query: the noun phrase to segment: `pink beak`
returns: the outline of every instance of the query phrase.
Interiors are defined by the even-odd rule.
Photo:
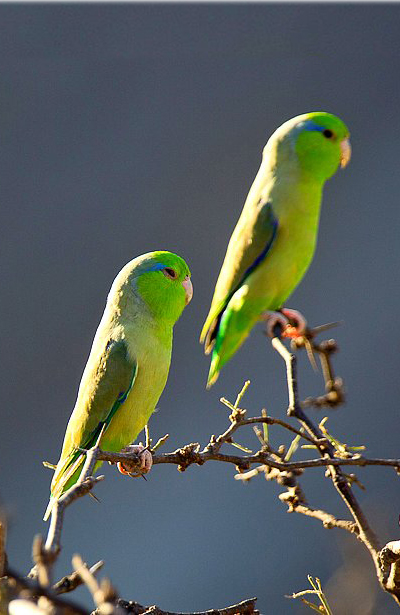
[[[185,290],[185,302],[186,306],[191,300],[193,295],[193,288],[192,283],[189,277],[190,276],[186,276],[182,284]]]
[[[341,158],[340,163],[342,168],[343,168],[347,165],[350,160],[351,156],[351,147],[350,142],[348,138],[345,139],[340,142],[341,156]]]

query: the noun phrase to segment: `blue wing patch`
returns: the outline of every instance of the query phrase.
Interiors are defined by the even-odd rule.
[[[236,287],[234,293],[242,285],[244,281],[257,267],[264,259],[268,253],[271,248],[276,236],[278,228],[278,221],[274,215],[271,204],[268,207],[268,221],[270,224],[272,229],[271,236],[268,241],[264,249],[249,267],[248,267],[239,283]]]
[[[272,247],[278,231],[278,221],[274,214],[271,204],[266,204],[266,223],[271,227],[271,233],[265,246],[261,252],[255,259],[251,265],[247,268],[242,277],[229,294],[226,299],[224,306],[216,317],[216,323],[212,331],[210,338],[206,341],[206,345],[210,343],[217,336],[221,319],[230,300],[235,293],[244,283],[246,279],[258,266],[265,258]]]

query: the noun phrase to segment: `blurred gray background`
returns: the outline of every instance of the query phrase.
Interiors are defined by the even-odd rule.
[[[334,335],[342,348],[334,367],[345,379],[348,395],[345,407],[330,414],[330,431],[349,444],[365,444],[369,456],[399,457],[399,286],[400,16],[399,5],[239,4],[208,5],[62,4],[0,5],[0,9],[1,235],[1,364],[2,398],[0,496],[9,518],[8,552],[11,564],[21,571],[29,570],[33,535],[47,531],[41,517],[47,503],[51,472],[42,467],[42,460],[56,461],[94,333],[114,274],[130,259],[152,249],[169,249],[182,255],[191,266],[195,297],[177,325],[170,378],[150,426],[154,438],[171,433],[165,451],[194,440],[206,444],[211,433],[220,433],[227,426],[227,413],[218,398],[223,395],[233,400],[246,378],[252,382],[244,403],[253,416],[265,406],[270,414],[284,417],[287,400],[283,365],[257,327],[209,393],[204,388],[209,363],[197,341],[228,241],[260,162],[262,147],[275,128],[294,115],[315,110],[333,111],[350,126],[354,159],[326,185],[317,252],[309,272],[287,305],[302,310],[312,325],[344,319]],[[68,510],[57,574],[69,573],[72,553],[79,552],[89,564],[102,558],[122,597],[172,610],[204,610],[258,595],[262,614],[304,613],[306,608],[283,597],[307,587],[307,573],[321,578],[336,615],[392,614],[399,610],[376,586],[372,565],[363,548],[338,530],[325,531],[317,521],[288,513],[277,497],[281,489],[260,478],[245,486],[233,480],[234,468],[211,462],[180,475],[174,466],[157,466],[146,481],[121,478],[113,468],[105,467],[106,479],[96,490],[100,505],[85,497]],[[368,490],[356,492],[382,541],[399,538],[400,482],[393,471],[382,468],[357,471]],[[312,469],[302,482],[310,502],[344,518],[348,514],[323,472]],[[321,380],[302,357],[300,388],[302,396],[322,393]],[[273,445],[289,440],[278,428],[271,431]],[[258,444],[250,430],[237,439],[251,446]],[[92,600],[83,588],[73,597],[88,606]]]

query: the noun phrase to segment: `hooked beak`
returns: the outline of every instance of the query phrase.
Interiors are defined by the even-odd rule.
[[[342,140],[340,144],[341,153],[340,164],[343,169],[346,165],[347,165],[350,160],[351,156],[351,147],[350,142],[348,138],[347,138],[343,140]]]
[[[185,302],[186,306],[191,300],[193,295],[193,288],[192,283],[189,277],[190,276],[186,276],[182,283],[183,288],[184,286],[185,292]]]

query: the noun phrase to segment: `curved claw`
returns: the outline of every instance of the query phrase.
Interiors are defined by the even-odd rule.
[[[122,462],[117,462],[117,467],[120,473],[134,478],[142,476],[150,471],[153,463],[151,454],[149,450],[145,448],[142,444],[137,445],[130,445],[122,449],[121,452],[134,453],[138,455],[140,459],[141,465],[139,469],[134,473],[126,469]]]
[[[268,336],[273,337],[275,336],[274,330],[277,325],[280,325],[282,332],[282,337],[294,338],[302,336],[306,332],[307,322],[301,313],[295,310],[288,308],[282,308],[282,310],[278,312],[266,312],[261,315],[261,318],[266,321],[267,332]]]
[[[297,324],[288,323],[288,325],[283,332],[282,336],[292,338],[299,337],[305,334],[307,327],[307,322],[303,315],[299,311],[288,308],[282,308],[282,312],[290,322],[291,321]]]
[[[274,329],[279,324],[283,332],[289,325],[290,327],[289,322],[287,318],[283,314],[279,312],[266,312],[262,314],[262,318],[266,323],[266,331],[268,336],[272,338],[275,337]]]

